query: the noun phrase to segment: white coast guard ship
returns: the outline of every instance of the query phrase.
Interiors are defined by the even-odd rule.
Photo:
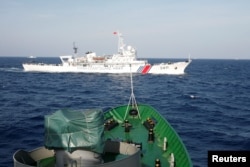
[[[23,63],[22,65],[25,71],[48,72],[70,72],[91,73],[140,73],[145,74],[149,73],[156,74],[184,74],[185,69],[191,62],[190,58],[187,61],[171,63],[162,63],[153,65],[149,64],[147,60],[141,60],[137,59],[136,49],[129,45],[124,44],[122,34],[119,32],[114,32],[118,37],[118,54],[99,56],[94,52],[87,52],[86,55],[81,56],[77,54],[77,49],[74,44],[73,50],[74,48],[74,54],[66,56],[60,56],[61,64],[55,64],[33,63]]]

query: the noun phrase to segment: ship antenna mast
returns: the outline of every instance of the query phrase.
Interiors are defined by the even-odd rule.
[[[131,95],[127,106],[126,113],[125,112],[124,121],[126,118],[129,111],[130,116],[131,115],[136,116],[140,117],[138,118],[141,119],[139,108],[138,108],[134,93],[133,84],[133,80],[131,68],[131,63],[130,66],[130,75],[131,91]],[[129,109],[130,105],[131,107],[130,112]]]
[[[75,42],[73,42],[73,45],[74,55],[77,55],[77,49],[79,49],[75,46]]]
[[[123,41],[124,41],[122,33],[121,34],[118,30],[116,34],[118,35],[118,53],[123,54],[124,48],[125,45]]]

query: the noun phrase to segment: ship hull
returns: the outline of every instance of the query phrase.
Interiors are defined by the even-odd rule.
[[[131,73],[154,74],[165,74],[176,75],[180,75],[184,74],[187,67],[191,62],[191,60],[183,62],[168,63],[164,63],[152,65],[148,64],[140,64],[132,65],[128,64],[114,65],[99,64],[77,65],[69,65],[41,64],[42,63],[34,64],[24,63],[23,65],[24,71],[43,72],[48,72],[55,73],[53,72],[62,73],[67,73],[65,72],[74,73],[128,73],[133,72]]]
[[[151,69],[150,69],[148,73],[153,74],[163,74],[176,75],[180,75],[185,74],[185,70],[191,62],[191,60],[187,60],[189,61],[180,62],[170,63],[164,63],[153,65]]]
[[[74,66],[53,65],[46,64],[23,64],[24,71],[44,72],[58,72],[67,73],[65,72],[74,73],[130,73],[130,72],[134,73],[138,73],[139,71],[138,72],[139,69],[144,67],[144,65],[133,65],[132,64],[131,69],[129,64],[127,65],[118,65],[114,66],[112,65],[108,66],[103,64],[104,65],[98,65]]]

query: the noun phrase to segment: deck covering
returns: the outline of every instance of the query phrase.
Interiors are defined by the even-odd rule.
[[[45,116],[45,147],[51,149],[64,149],[70,152],[72,152],[77,149],[83,149],[88,150],[99,153],[103,152],[104,145],[103,134],[104,129],[103,125],[104,123],[104,119],[102,110],[98,109],[91,109],[87,110],[74,111],[70,110],[59,110],[51,115]]]

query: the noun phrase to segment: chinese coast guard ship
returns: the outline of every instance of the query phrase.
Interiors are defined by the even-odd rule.
[[[118,37],[118,53],[111,55],[98,56],[95,52],[86,52],[86,55],[81,56],[77,54],[77,47],[73,47],[74,51],[74,55],[60,56],[61,64],[57,64],[31,63],[23,63],[22,65],[25,71],[48,72],[69,72],[92,73],[140,73],[145,74],[149,73],[156,74],[184,74],[185,69],[191,62],[190,57],[187,61],[170,63],[171,62],[165,63],[155,64],[153,65],[149,64],[147,60],[141,60],[137,59],[137,54],[136,49],[129,45],[124,44],[123,39],[124,41],[122,34],[119,32],[114,32]]]

